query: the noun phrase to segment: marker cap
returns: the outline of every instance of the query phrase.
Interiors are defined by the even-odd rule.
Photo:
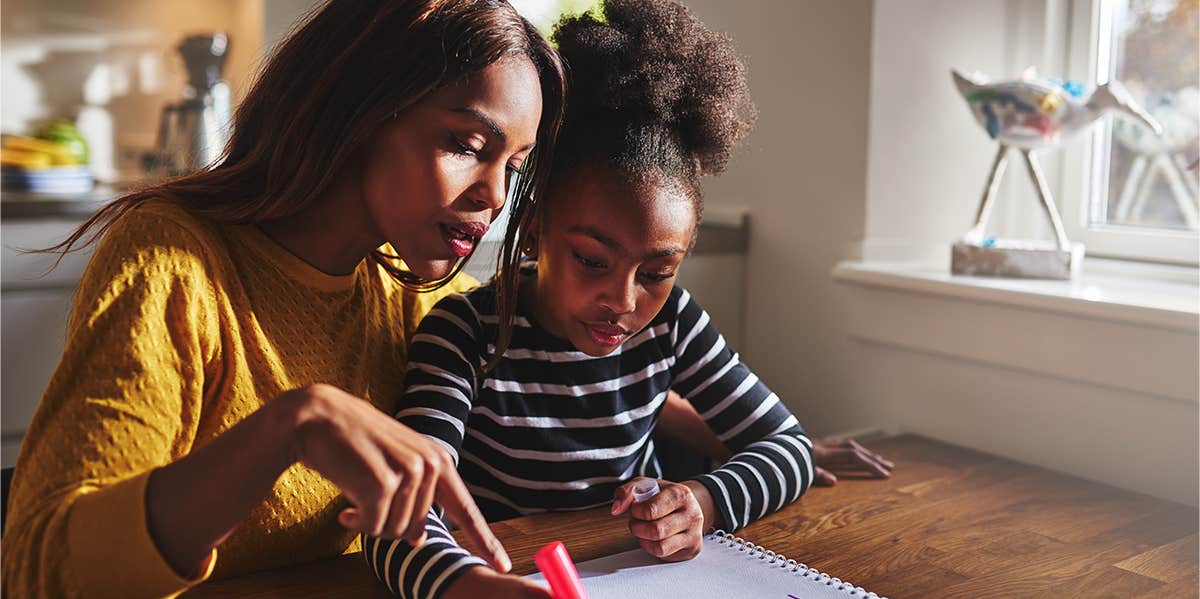
[[[641,503],[653,497],[659,493],[660,488],[656,479],[645,479],[636,483],[632,488],[633,497],[635,503]]]

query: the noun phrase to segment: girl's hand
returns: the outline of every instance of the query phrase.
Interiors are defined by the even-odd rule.
[[[889,478],[894,465],[892,462],[867,449],[854,440],[839,441],[827,440],[814,440],[813,448],[815,483],[821,486],[831,486],[837,482],[837,477],[834,472],[863,474],[872,478]]]
[[[353,506],[339,513],[339,523],[352,530],[381,538],[403,538],[415,546],[424,541],[427,513],[435,499],[466,533],[481,554],[498,570],[506,572],[512,567],[507,554],[488,526],[461,479],[450,456],[437,444],[381,412],[372,405],[335,387],[317,384],[287,392],[277,400],[291,422],[292,438],[289,460],[298,461],[315,470],[339,487]]]
[[[616,489],[612,511],[613,516],[629,511],[630,515],[629,529],[644,550],[665,561],[684,561],[699,555],[703,533],[711,524],[715,508],[711,497],[703,486],[696,482],[676,483],[664,480],[657,480],[661,491],[651,498],[639,503],[634,502],[632,487],[643,478],[637,478]]]
[[[529,599],[553,599],[549,589],[529,579],[513,575],[500,573],[485,567],[471,567],[447,587],[440,595],[445,599],[476,599],[480,597],[491,599],[506,599],[510,598]]]

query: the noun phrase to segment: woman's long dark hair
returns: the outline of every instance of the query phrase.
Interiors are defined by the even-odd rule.
[[[545,186],[564,101],[564,71],[557,55],[542,36],[504,0],[331,0],[313,11],[279,47],[236,112],[231,139],[225,155],[214,167],[127,194],[102,208],[61,243],[43,251],[64,254],[97,241],[124,214],[149,198],[172,202],[194,214],[221,222],[258,223],[298,213],[321,196],[372,134],[397,113],[403,111],[435,91],[510,55],[526,55],[539,72],[543,104],[535,148],[517,179],[511,199],[511,218],[499,258],[498,299],[501,318],[497,357],[507,348],[516,301],[518,234]],[[405,270],[377,249],[371,257],[406,287],[423,292],[443,286],[461,270],[464,260],[445,278],[429,282]]]

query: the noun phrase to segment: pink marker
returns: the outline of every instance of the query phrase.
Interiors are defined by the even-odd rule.
[[[555,541],[545,546],[536,553],[534,561],[550,586],[554,599],[587,599],[587,595],[574,565],[562,541]]]

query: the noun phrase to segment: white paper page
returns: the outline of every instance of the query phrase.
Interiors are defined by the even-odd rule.
[[[665,563],[639,549],[579,563],[577,569],[590,599],[670,599],[678,597],[689,599],[718,599],[741,598],[768,599],[838,599],[871,597],[875,596],[824,575],[781,567],[787,560],[778,560],[772,565],[761,553],[749,548],[740,551],[729,543],[722,543],[710,535],[706,535],[700,555],[690,561]],[[545,583],[540,573],[528,577]]]

